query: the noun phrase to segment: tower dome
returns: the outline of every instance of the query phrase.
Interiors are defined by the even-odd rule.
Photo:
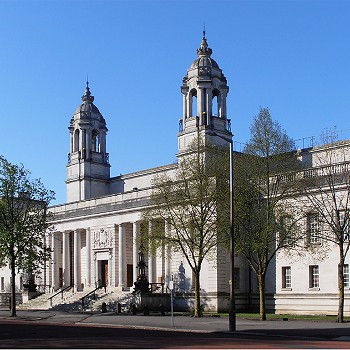
[[[71,122],[74,122],[74,120],[85,119],[98,121],[106,126],[106,123],[104,118],[97,107],[93,104],[94,98],[91,94],[89,86],[89,82],[87,80],[85,92],[82,98],[83,103],[79,106],[77,108],[74,114]]]
[[[70,133],[70,150],[67,167],[67,202],[92,198],[108,194],[108,182],[110,178],[110,174],[109,155],[106,149],[106,136],[108,131],[105,120],[97,107],[93,104],[94,98],[91,94],[88,81],[87,81],[85,92],[82,98],[82,104],[77,108],[72,117],[68,128]]]
[[[203,36],[201,44],[199,49],[197,49],[198,58],[194,60],[190,67],[190,70],[193,69],[202,67],[206,67],[210,68],[215,67],[213,68],[219,69],[219,67],[215,60],[211,58],[212,51],[213,50],[208,47],[207,41],[205,36],[205,32],[203,32]]]
[[[181,90],[183,97],[183,115],[179,122],[179,129],[178,140],[179,154],[185,154],[191,141],[200,133],[204,139],[208,139],[217,144],[224,142],[220,137],[228,140],[232,138],[230,119],[227,119],[226,100],[229,89],[226,78],[216,61],[211,58],[212,50],[208,45],[204,30],[200,46],[196,51],[198,56],[192,63],[185,76],[182,82]],[[215,137],[209,136],[209,132],[220,136]]]

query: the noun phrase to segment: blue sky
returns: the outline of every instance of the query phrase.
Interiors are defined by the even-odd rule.
[[[111,174],[118,175],[171,163],[176,161],[178,121],[182,114],[182,97],[180,90],[182,79],[194,59],[201,40],[204,22],[209,46],[213,49],[212,57],[216,60],[227,78],[230,89],[228,100],[228,115],[232,121],[232,129],[236,141],[245,142],[249,137],[249,127],[260,106],[269,107],[273,119],[277,120],[292,138],[297,139],[319,134],[326,128],[336,126],[339,130],[348,128],[350,104],[350,25],[350,1],[334,0],[227,1],[217,0],[130,1],[54,0],[33,1],[0,0],[0,76],[1,122],[0,153],[13,163],[21,163],[32,172],[32,177],[42,179],[46,187],[56,191],[56,204],[65,202],[66,194],[65,186],[67,154],[69,150],[69,138],[68,127],[71,116],[81,102],[87,75],[95,103],[105,118],[108,126],[107,147],[110,154]]]

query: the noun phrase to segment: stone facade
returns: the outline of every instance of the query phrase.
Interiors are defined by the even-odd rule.
[[[99,286],[105,286],[108,291],[132,289],[137,276],[138,248],[137,238],[141,229],[141,212],[148,204],[152,188],[151,181],[156,174],[173,173],[177,168],[177,163],[115,177],[110,177],[110,166],[106,143],[108,129],[106,121],[94,103],[94,99],[87,84],[82,103],[74,113],[69,125],[70,145],[67,167],[67,203],[49,208],[54,216],[54,232],[48,234],[46,239],[53,251],[51,260],[47,261],[41,274],[36,276],[36,284],[44,290],[56,291],[69,286],[73,287],[74,291],[87,293]],[[281,313],[314,313],[335,314],[337,306],[337,269],[338,259],[336,247],[329,245],[326,257],[307,255],[307,248],[303,257],[279,253],[269,268],[266,280],[267,309]],[[212,52],[204,35],[195,59],[182,81],[181,92],[183,96],[183,117],[179,121],[178,144],[178,158],[185,156],[189,144],[198,135],[214,144],[227,146],[232,137],[230,121],[227,117],[226,99],[229,89],[226,79],[218,65],[211,57]],[[191,304],[193,285],[191,270],[182,254],[171,254],[166,247],[155,256],[146,256],[147,276],[150,284],[164,283],[165,289],[173,276],[178,290],[182,292],[181,302],[185,306]],[[208,310],[223,311],[228,310],[230,273],[229,252],[218,246],[215,261],[204,261],[201,277],[203,303]],[[252,310],[258,305],[259,298],[256,278],[243,259],[235,255],[235,296],[237,308]],[[307,167],[303,175],[308,176],[322,165],[321,156],[325,151],[321,146],[299,151],[300,160]],[[350,159],[350,142],[344,142],[336,146],[334,165],[348,166]],[[4,301],[9,290],[10,280],[9,271],[7,267],[0,269],[0,291]],[[345,314],[350,314],[349,257],[346,258],[347,274]],[[23,289],[22,275],[17,274],[17,288],[19,292]],[[317,278],[318,287],[310,286],[310,278]],[[308,223],[305,218],[304,228],[306,236]],[[151,222],[143,229],[152,230]],[[164,223],[164,230],[170,229]],[[312,270],[316,265],[318,270]],[[347,191],[346,185],[342,190]]]

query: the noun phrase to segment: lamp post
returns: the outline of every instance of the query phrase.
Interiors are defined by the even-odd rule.
[[[229,312],[229,331],[236,331],[236,311],[235,307],[234,284],[234,195],[233,188],[234,184],[233,153],[233,139],[228,139],[220,135],[213,131],[209,131],[206,135],[212,136],[216,136],[231,144],[230,145],[230,153],[229,151],[230,157],[230,280],[229,287],[230,291]]]

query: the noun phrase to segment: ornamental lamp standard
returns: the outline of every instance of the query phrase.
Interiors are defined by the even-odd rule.
[[[233,163],[233,139],[228,139],[220,135],[213,131],[208,131],[210,132],[205,133],[210,136],[216,136],[231,144],[230,145],[230,153],[229,151],[230,157],[230,278],[229,287],[230,291],[229,314],[229,331],[236,331],[236,312],[235,307],[234,284],[234,195],[233,188],[234,184]]]

